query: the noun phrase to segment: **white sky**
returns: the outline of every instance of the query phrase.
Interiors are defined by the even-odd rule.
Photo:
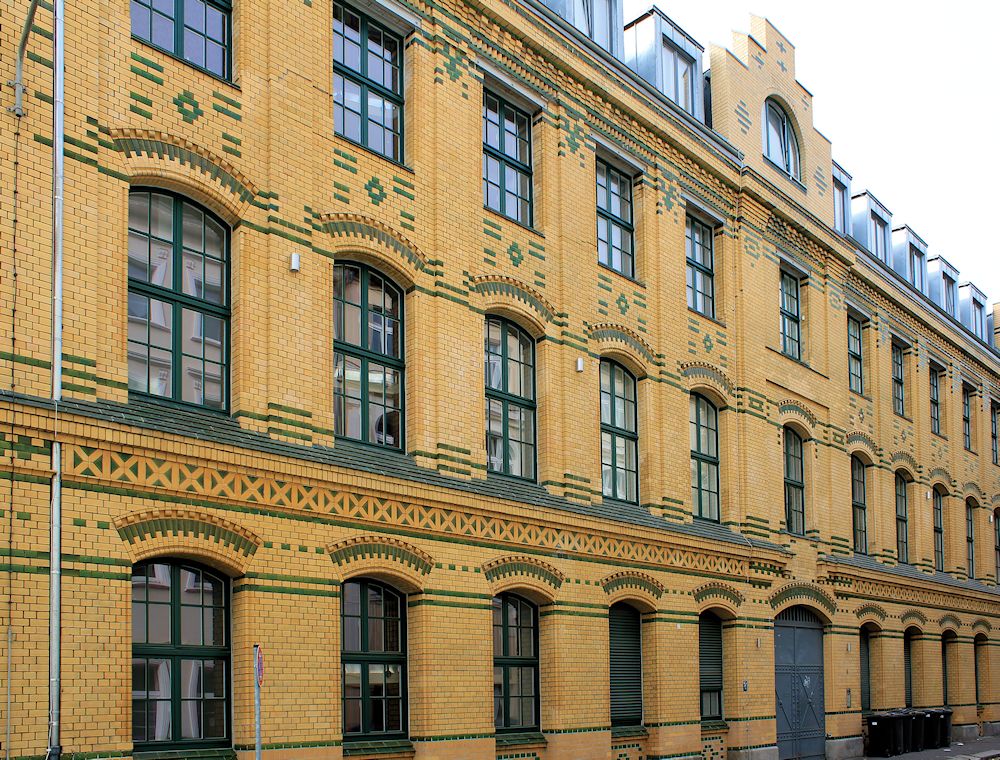
[[[971,280],[988,296],[989,302],[1000,301],[1000,235],[994,234],[994,225],[1000,226],[1000,85],[1000,51],[996,34],[1000,26],[1000,3],[995,0],[953,0],[944,4],[915,0],[838,0],[830,4],[807,0],[656,0],[661,10],[706,48],[705,67],[711,43],[732,49],[732,29],[747,33],[751,14],[767,17],[796,47],[796,79],[814,95],[814,126],[833,143],[833,157],[852,175],[852,193],[868,189],[893,213],[893,225],[907,224],[928,243],[930,255],[941,254],[960,271],[962,281]],[[650,6],[652,0],[625,0],[626,23]]]

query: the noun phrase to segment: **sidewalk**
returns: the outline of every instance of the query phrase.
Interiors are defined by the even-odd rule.
[[[992,758],[1000,758],[1000,736],[981,737],[964,743],[953,742],[950,748],[944,749],[931,749],[919,752],[908,753],[898,757],[902,760],[988,760]]]

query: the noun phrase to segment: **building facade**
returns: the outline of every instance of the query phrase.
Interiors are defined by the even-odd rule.
[[[655,9],[627,26],[614,0],[542,5],[530,0],[112,0],[82,0],[67,8],[63,400],[52,402],[52,9],[40,6],[29,39],[25,114],[0,120],[3,480],[3,616],[4,749],[17,759],[44,755],[48,740],[50,521],[54,442],[62,480],[61,752],[82,758],[250,757],[254,747],[253,645],[263,646],[262,733],[266,758],[416,757],[560,760],[860,756],[865,710],[948,704],[962,738],[1000,728],[1000,458],[1000,364],[985,296],[867,193],[851,196],[850,178],[812,123],[812,96],[795,79],[794,46],[762,18],[728,50],[711,47],[703,78],[703,48]],[[1,79],[13,79],[16,37],[29,3],[17,0],[0,8]]]

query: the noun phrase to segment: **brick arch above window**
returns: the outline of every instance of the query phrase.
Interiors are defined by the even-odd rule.
[[[187,508],[162,508],[154,510],[127,513],[113,522],[131,560],[135,563],[166,556],[196,560],[221,570],[231,577],[244,575],[253,562],[255,554],[262,543],[261,538],[241,525],[209,513]]]
[[[433,557],[417,547],[395,538],[375,535],[365,535],[354,537],[329,545],[326,550],[341,581],[360,576],[371,577],[394,586],[407,593],[420,593],[424,588],[426,577],[433,571],[435,564]]]

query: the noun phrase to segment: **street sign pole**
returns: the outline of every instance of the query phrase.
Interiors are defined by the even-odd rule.
[[[261,760],[262,752],[261,727],[261,687],[263,680],[264,661],[262,647],[258,644],[254,644],[254,686],[255,708],[255,756],[256,760]]]

